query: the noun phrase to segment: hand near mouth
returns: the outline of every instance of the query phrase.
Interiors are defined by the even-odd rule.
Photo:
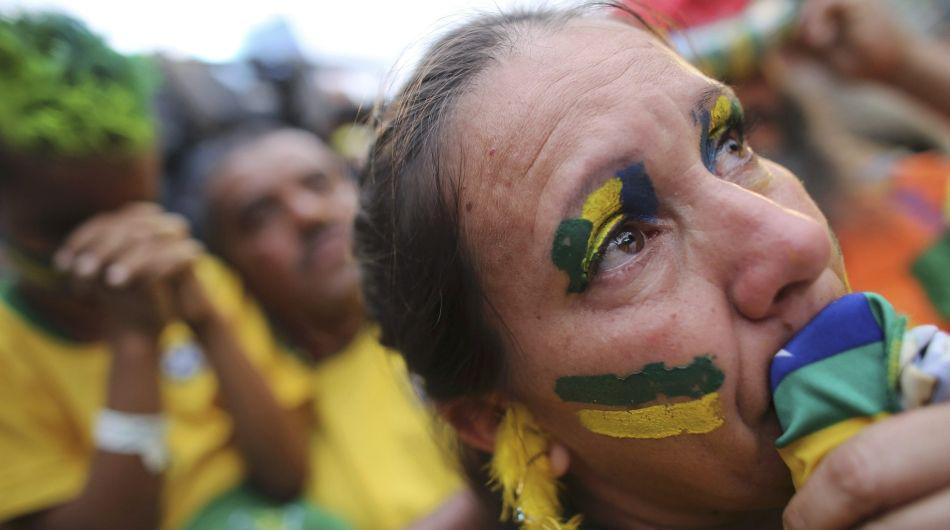
[[[874,293],[852,293],[834,302],[820,312],[773,359],[770,379],[776,409],[783,432],[776,442],[779,452],[791,471],[796,487],[805,490],[807,500],[810,492],[821,486],[802,488],[813,471],[826,489],[830,471],[820,473],[819,465],[827,454],[874,423],[904,410],[947,400],[950,389],[944,382],[950,377],[950,337],[933,326],[922,326],[906,331],[906,318],[898,315],[886,300]],[[804,501],[792,502],[791,528],[805,511],[796,507]]]

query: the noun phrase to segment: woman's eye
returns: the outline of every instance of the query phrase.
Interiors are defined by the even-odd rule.
[[[749,160],[751,155],[751,151],[745,143],[744,139],[741,134],[734,130],[731,130],[726,133],[717,148],[715,160],[715,173],[721,177],[725,177]]]
[[[627,222],[620,226],[605,242],[594,265],[594,273],[609,271],[622,266],[634,259],[644,248],[648,235],[638,226],[634,223]]]

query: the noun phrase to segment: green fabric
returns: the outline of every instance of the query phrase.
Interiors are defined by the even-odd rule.
[[[864,292],[864,296],[868,301],[872,314],[883,331],[885,340],[884,351],[887,377],[886,381],[891,403],[891,408],[897,411],[899,401],[897,387],[898,383],[897,379],[900,369],[899,362],[901,343],[907,327],[907,318],[897,313],[892,305],[881,295],[871,292]]]
[[[950,319],[950,230],[947,230],[941,238],[915,261],[912,268],[913,274],[921,284],[931,301],[942,317]]]
[[[787,426],[783,424],[783,434],[775,443],[781,448],[802,437],[847,419],[896,411],[895,401],[887,383],[887,355],[882,342],[876,342],[832,356],[789,373],[776,390],[774,398],[779,418],[788,418]]]
[[[353,530],[350,525],[307,502],[300,500],[284,504],[273,503],[257,494],[247,486],[241,486],[223,494],[210,503],[188,524],[181,530]]]

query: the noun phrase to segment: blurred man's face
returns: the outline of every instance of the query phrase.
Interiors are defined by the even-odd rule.
[[[244,277],[255,294],[269,307],[306,313],[309,317],[333,319],[338,316],[344,305],[358,295],[358,268],[351,252],[352,224],[357,208],[356,186],[347,178],[344,164],[316,137],[303,131],[283,130],[267,134],[231,154],[214,177],[209,190],[210,211],[215,239],[222,252]]]

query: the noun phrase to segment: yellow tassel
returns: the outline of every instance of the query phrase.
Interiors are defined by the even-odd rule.
[[[495,450],[490,467],[491,483],[495,491],[501,490],[503,503],[501,521],[513,519],[521,525],[521,530],[578,530],[581,520],[580,515],[561,523],[561,506],[558,496],[559,485],[551,470],[546,436],[536,424],[527,409],[521,404],[511,403],[496,433]]]

